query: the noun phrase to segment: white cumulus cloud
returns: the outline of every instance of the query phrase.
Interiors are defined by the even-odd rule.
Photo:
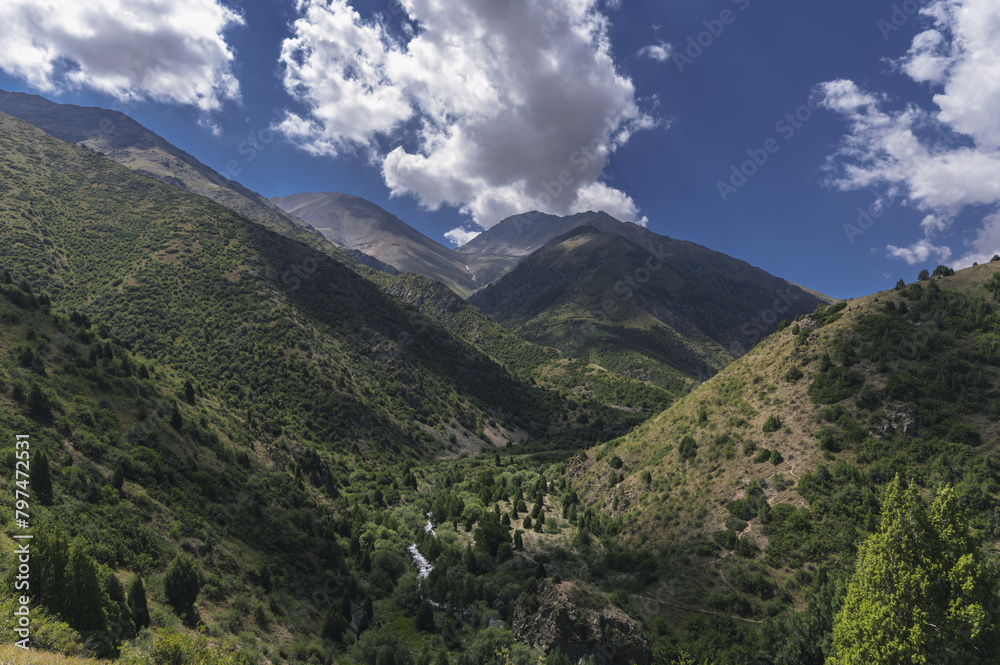
[[[961,268],[1000,249],[1000,112],[1000,16],[994,0],[935,0],[920,12],[933,26],[915,36],[906,55],[897,62],[898,69],[917,82],[931,86],[934,108],[926,109],[912,104],[892,110],[886,96],[867,92],[849,80],[830,81],[819,86],[824,105],[845,117],[851,128],[830,163],[835,172],[832,182],[842,189],[881,188],[890,196],[903,196],[907,203],[926,213],[920,225],[925,237],[907,247],[887,246],[888,255],[915,264],[936,256],[943,261],[951,256],[951,248],[931,243],[931,238],[949,228],[957,215],[975,205],[990,209],[967,253],[957,260]]]
[[[640,216],[632,198],[600,180],[609,158],[636,131],[653,127],[657,123],[638,107],[632,82],[618,72],[612,59],[607,20],[594,0],[559,0],[543,3],[532,0],[471,0],[461,3],[441,3],[434,0],[403,0],[392,17],[363,18],[347,0],[299,0],[292,36],[283,43],[281,59],[286,90],[306,108],[303,113],[289,113],[277,126],[307,151],[321,155],[362,154],[379,166],[392,195],[412,195],[428,210],[454,205],[484,229],[510,215],[534,209],[555,214],[598,208],[630,221]],[[467,231],[455,229],[452,240],[462,239]],[[398,30],[392,25],[405,18]]]
[[[144,99],[190,105],[209,112],[219,108],[225,99],[239,99],[239,85],[230,67],[234,56],[222,34],[228,27],[244,23],[242,17],[216,0],[145,0],[139,3],[122,0],[4,0],[0,5],[0,68],[44,92],[56,92],[65,88],[88,87],[127,103]]]
[[[664,62],[669,59],[673,51],[673,47],[667,43],[661,42],[658,44],[645,46],[638,50],[638,55],[652,59],[659,62]]]
[[[460,228],[452,229],[444,234],[445,238],[449,240],[453,244],[460,247],[466,244],[479,235],[480,231],[471,231],[458,227]]]
[[[946,247],[941,247],[935,246],[926,239],[922,239],[907,247],[899,247],[892,245],[887,245],[890,257],[904,259],[908,264],[913,265],[925,263],[933,256],[939,257],[938,260],[942,262],[948,260],[951,255],[951,250]]]

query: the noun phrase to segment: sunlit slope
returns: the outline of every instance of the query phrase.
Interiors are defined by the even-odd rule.
[[[630,434],[592,450],[575,467],[580,490],[594,509],[620,519],[623,537],[634,546],[684,554],[673,578],[660,587],[658,601],[702,607],[707,593],[718,591],[709,608],[753,617],[761,611],[759,603],[725,582],[733,561],[757,558],[792,596],[817,567],[849,571],[858,542],[877,527],[882,487],[897,474],[929,491],[943,483],[953,484],[977,531],[992,543],[1000,539],[1000,395],[997,391],[1000,332],[997,298],[1000,293],[1000,263],[992,263],[817,310],[775,333],[711,379]]]

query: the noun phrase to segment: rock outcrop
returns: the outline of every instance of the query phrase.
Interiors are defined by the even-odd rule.
[[[651,661],[651,651],[638,623],[617,607],[610,604],[599,593],[586,590],[572,581],[555,585],[550,582],[538,591],[538,609],[517,606],[512,626],[517,639],[548,653],[558,647],[575,663],[589,656],[601,665],[626,665],[633,662],[637,665],[648,665]]]

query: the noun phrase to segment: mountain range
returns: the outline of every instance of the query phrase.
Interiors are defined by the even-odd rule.
[[[718,252],[595,212],[559,217],[530,212],[504,220],[455,251],[436,243],[369,201],[333,192],[266,199],[228,180],[122,115],[5,93],[0,107],[0,458],[8,470],[22,457],[16,435],[30,435],[31,645],[60,664],[95,665],[94,656],[121,662],[292,663],[601,663],[827,665],[870,643],[916,656],[949,649],[958,662],[996,663],[1000,620],[988,607],[997,593],[1000,403],[1000,261],[955,272],[944,266],[911,284],[850,301],[835,301]],[[13,617],[15,556],[15,482],[3,475],[0,606]],[[873,598],[888,603],[904,629],[851,641],[865,620],[850,613]],[[19,662],[13,623],[2,622],[0,660]],[[902,596],[893,576],[912,573],[925,581]]]

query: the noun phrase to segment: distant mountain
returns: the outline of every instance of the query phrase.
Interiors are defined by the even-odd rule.
[[[384,209],[360,197],[331,192],[327,193],[304,193],[271,198],[270,202],[314,227],[328,239],[340,246],[364,252],[404,272],[410,272],[432,278],[445,284],[464,297],[469,293],[489,281],[502,270],[515,262],[504,257],[485,255],[471,257],[454,252],[411,227]]]
[[[780,319],[791,319],[828,301],[748,264],[690,242],[660,236],[637,225],[619,222],[603,213],[591,214],[591,222],[552,240],[493,283],[472,295],[468,300],[502,324],[533,341],[555,347],[574,357],[583,358],[617,372],[667,387],[677,387],[677,381],[708,378],[751,347],[758,340],[775,329]],[[503,240],[511,252],[517,241]]]

